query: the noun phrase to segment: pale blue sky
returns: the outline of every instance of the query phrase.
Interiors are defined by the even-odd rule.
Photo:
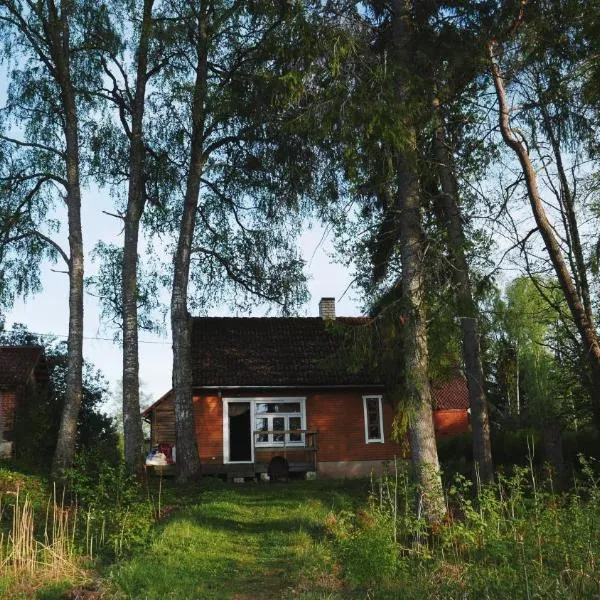
[[[330,235],[323,236],[323,229],[316,223],[302,233],[300,244],[301,253],[308,262],[310,300],[301,312],[301,316],[316,316],[318,312],[318,300],[324,296],[333,296],[339,299],[346,292],[343,298],[338,303],[338,313],[351,316],[359,314],[358,303],[352,289],[346,291],[351,280],[350,272],[330,259],[332,239]],[[11,329],[14,323],[24,323],[31,332],[61,336],[65,338],[68,330],[68,294],[67,275],[52,270],[53,265],[43,265],[43,289],[41,293],[26,300],[18,299],[13,308],[6,313],[6,328]],[[95,298],[86,293],[85,297],[84,342],[84,356],[102,370],[113,388],[121,377],[121,366],[122,356],[120,346],[112,342],[112,333],[100,320],[100,310]],[[101,211],[114,211],[113,203],[106,193],[96,189],[84,190],[82,201],[82,219],[84,243],[86,254],[86,276],[93,274],[95,267],[90,260],[89,254],[98,240],[122,244],[120,233],[122,222],[105,214]],[[144,392],[156,399],[171,387],[171,372],[172,360],[170,336],[164,337],[143,332],[140,337],[140,373]],[[0,65],[0,106],[4,105],[6,98],[6,70]],[[66,249],[66,222],[62,232],[57,236]],[[268,309],[264,307],[253,312],[253,316],[261,316]],[[222,312],[212,311],[213,316],[230,314],[226,309]],[[63,269],[59,263],[55,268]]]
[[[312,228],[304,230],[300,242],[300,249],[308,264],[310,300],[301,312],[301,316],[316,316],[318,312],[318,300],[324,296],[334,296],[337,300],[337,314],[350,316],[360,314],[356,296],[351,288],[340,301],[352,278],[346,268],[332,262],[329,256],[331,252],[331,237],[327,235],[322,243],[323,229],[316,223]],[[49,333],[65,336],[68,330],[68,288],[66,275],[52,271],[52,265],[45,265],[43,269],[43,291],[38,295],[25,301],[18,300],[6,316],[6,325],[9,330],[15,322],[24,323],[32,332]],[[92,339],[97,338],[111,338],[112,333],[100,320],[99,307],[95,298],[86,293],[85,299],[84,342],[84,356],[102,370],[113,387],[121,376],[121,347],[108,339]],[[170,336],[164,337],[143,332],[139,338],[145,342],[140,344],[140,376],[144,384],[143,390],[155,399],[171,387],[171,356]],[[120,221],[103,214],[101,210],[110,210],[111,205],[104,195],[91,191],[84,194],[82,215],[86,258],[86,275],[92,274],[95,268],[89,259],[89,251],[99,239],[109,242],[122,243],[120,235]],[[212,315],[226,316],[232,313],[225,311],[211,311]],[[267,310],[263,307],[254,311],[253,316],[261,316]]]

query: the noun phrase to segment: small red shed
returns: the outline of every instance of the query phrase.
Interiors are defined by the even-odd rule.
[[[15,426],[19,409],[25,405],[28,401],[48,379],[47,367],[43,348],[36,346],[0,346],[0,458],[9,458],[13,456],[15,443]]]

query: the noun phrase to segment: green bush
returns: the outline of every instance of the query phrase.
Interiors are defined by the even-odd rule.
[[[534,463],[539,464],[543,463],[543,451],[541,443],[541,436],[539,432],[533,429],[522,429],[516,430],[505,429],[492,432],[492,453],[495,465],[527,465],[531,456]]]
[[[85,520],[86,537],[95,536],[97,550],[104,558],[111,559],[127,554],[148,542],[157,516],[156,508],[150,495],[145,496],[141,483],[127,472],[125,464],[121,461],[114,464],[105,460],[94,451],[78,453],[74,465],[67,473],[67,489],[72,503],[78,506],[78,510]]]
[[[446,522],[430,529],[423,520],[415,516],[416,491],[404,473],[382,479],[376,483],[369,510],[374,523],[382,526],[381,530],[375,528],[365,539],[353,532],[346,537],[342,562],[349,560],[348,583],[367,582],[370,568],[377,569],[377,543],[381,546],[379,555],[388,576],[395,573],[386,586],[392,597],[413,598],[488,598],[597,597],[600,593],[600,575],[595,567],[600,559],[600,478],[597,474],[597,461],[580,459],[580,477],[572,491],[564,494],[554,493],[552,482],[537,478],[537,469],[515,465],[506,470],[509,475],[498,473],[496,483],[476,491],[470,479],[458,474],[446,491],[448,513]],[[389,542],[394,536],[398,542],[396,553],[390,549]],[[395,564],[387,563],[394,556]]]
[[[545,459],[541,433],[534,429],[521,429],[515,430],[504,429],[493,431],[491,438],[494,464],[498,466],[528,465],[531,452],[534,465],[542,465]],[[472,433],[444,437],[438,440],[438,455],[445,472],[459,472],[465,474],[469,473],[472,465]],[[565,461],[577,467],[579,454],[590,457],[600,458],[600,433],[594,428],[585,428],[577,431],[567,430],[562,433],[563,450]]]
[[[330,514],[327,521],[328,530],[333,535],[340,555],[345,577],[352,587],[369,588],[378,587],[393,579],[396,573],[398,558],[398,545],[394,542],[392,533],[393,527],[389,517],[385,514],[372,511],[361,511],[357,514],[348,511],[344,511],[337,515]]]

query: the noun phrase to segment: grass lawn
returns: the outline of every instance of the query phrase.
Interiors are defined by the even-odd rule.
[[[111,583],[127,597],[155,599],[174,598],[222,599],[319,598],[338,597],[342,587],[338,577],[339,569],[325,535],[324,524],[329,513],[355,509],[363,503],[368,491],[368,482],[295,481],[290,483],[213,485],[210,489],[186,490],[184,494],[168,490],[163,501],[169,515],[158,529],[148,548],[116,566],[110,572]]]
[[[68,541],[61,555],[54,552],[62,546],[46,541],[44,518],[49,506],[43,501],[43,482],[25,478],[17,472],[0,472],[0,501],[15,502],[14,486],[35,499],[37,526],[16,528],[32,543],[27,555],[22,544],[8,544],[13,508],[0,505],[0,598],[60,600],[67,598],[153,599],[324,600],[410,600],[433,599],[600,598],[600,478],[587,462],[572,489],[560,494],[529,470],[517,467],[475,496],[470,480],[458,477],[447,489],[448,517],[438,528],[430,528],[414,514],[415,491],[406,472],[375,482],[373,496],[367,501],[371,485],[366,481],[329,481],[228,484],[212,479],[184,488],[165,483],[159,495],[154,486],[147,490],[136,486],[127,504],[112,502],[76,516],[70,507],[65,514],[73,517],[72,531],[57,540]],[[33,562],[15,561],[10,549],[19,548],[19,557],[31,556]],[[90,594],[74,595],[74,588],[83,586]]]

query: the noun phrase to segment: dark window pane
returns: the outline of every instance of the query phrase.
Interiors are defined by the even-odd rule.
[[[379,399],[375,398],[369,398],[366,400],[367,406],[367,423],[368,439],[381,439],[379,406]]]
[[[268,419],[259,417],[255,419],[255,431],[268,431]],[[256,435],[256,441],[261,442],[268,442],[268,434],[261,434]]]
[[[281,403],[275,404],[276,408],[276,412],[287,413],[301,413],[301,408],[300,403],[295,403],[289,402],[291,403]]]
[[[301,417],[289,417],[289,430],[297,430],[301,429]],[[302,441],[302,433],[290,433],[289,438],[290,442],[298,442]]]
[[[282,417],[273,417],[273,431],[281,431],[285,430],[285,419]],[[284,442],[284,433],[278,434],[273,434],[273,441],[278,442]]]

